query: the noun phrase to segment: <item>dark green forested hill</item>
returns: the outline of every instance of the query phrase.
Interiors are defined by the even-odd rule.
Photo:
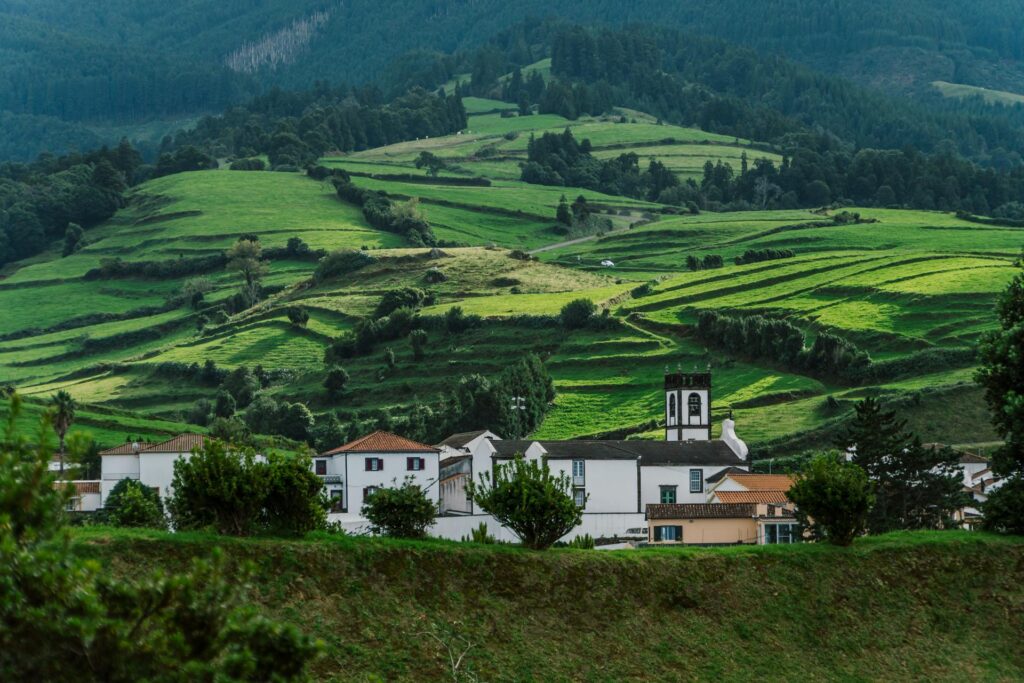
[[[1024,17],[1013,0],[981,0],[967,4],[948,0],[774,0],[752,3],[741,0],[665,1],[568,0],[557,4],[538,0],[391,0],[383,3],[366,0],[193,0],[187,3],[117,0],[1,0],[0,5],[0,112],[9,112],[0,141],[0,157],[27,158],[44,149],[89,145],[100,124],[128,124],[218,111],[273,84],[304,88],[318,78],[338,82],[375,82],[386,86],[397,77],[392,62],[412,49],[447,53],[473,48],[528,17],[559,18],[580,23],[651,23],[724,38],[769,52],[780,52],[818,68],[904,93],[938,98],[928,85],[934,80],[1019,92],[1024,91],[1023,43]],[[453,60],[440,69],[457,67]]]

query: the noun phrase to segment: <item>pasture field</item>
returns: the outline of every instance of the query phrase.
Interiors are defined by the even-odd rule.
[[[932,85],[945,97],[961,99],[980,96],[987,104],[1002,104],[1011,106],[1024,103],[1024,95],[1017,93],[943,81],[932,81]]]
[[[66,389],[84,404],[80,429],[115,444],[152,418],[154,434],[186,428],[184,417],[199,398],[213,399],[217,389],[164,371],[212,361],[224,369],[258,365],[277,374],[266,391],[278,398],[306,403],[313,411],[402,411],[418,401],[433,404],[449,383],[474,372],[493,377],[511,360],[528,351],[541,355],[559,393],[537,436],[552,438],[608,435],[659,438],[662,375],[667,368],[713,368],[716,424],[732,409],[741,436],[765,454],[828,444],[858,398],[876,392],[900,407],[926,440],[987,441],[992,437],[979,392],[971,383],[970,347],[994,324],[993,299],[1018,269],[1012,264],[1024,243],[1024,230],[971,223],[946,213],[850,207],[860,222],[836,221],[834,212],[791,210],[670,215],[657,204],[585,190],[524,184],[517,179],[529,134],[572,126],[578,137],[590,137],[602,159],[626,152],[660,159],[684,177],[698,174],[705,161],[775,158],[749,142],[661,124],[640,112],[570,122],[553,116],[500,117],[496,100],[469,99],[471,132],[324,159],[325,164],[362,174],[422,176],[422,182],[355,176],[356,185],[386,192],[396,201],[415,198],[442,245],[440,254],[408,247],[400,236],[371,228],[358,207],[337,199],[332,186],[295,173],[207,171],[158,178],[133,190],[131,203],[105,224],[88,231],[88,247],[60,259],[59,246],[0,272],[0,384],[16,384],[38,416],[43,401],[56,389]],[[315,249],[366,249],[376,262],[355,272],[313,284],[313,260],[271,259],[263,282],[270,294],[258,306],[234,315],[207,316],[237,291],[240,276],[223,268],[203,274],[210,288],[199,312],[179,298],[186,277],[85,279],[105,260],[166,261],[220,253],[244,234],[258,234],[264,247],[280,247],[296,236]],[[787,319],[803,331],[808,344],[824,330],[839,335],[899,372],[858,384],[820,377],[761,358],[738,358],[697,339],[693,325],[704,309],[735,315],[761,314]],[[343,397],[329,401],[323,390],[324,353],[333,340],[373,312],[384,293],[404,286],[430,290],[434,300],[422,309],[430,339],[425,359],[415,361],[407,339],[388,341],[344,363],[352,379]],[[611,233],[580,238],[553,231],[555,210],[561,196],[583,196],[614,224]],[[567,331],[556,321],[563,304],[586,297],[607,310],[612,322],[597,329]],[[483,318],[480,326],[456,336],[445,333],[438,318],[455,306]],[[451,163],[436,182],[411,163],[422,149],[442,155]],[[748,250],[792,249],[793,257],[736,265],[733,260]],[[691,272],[686,257],[722,256],[725,267]],[[445,185],[445,177],[489,177],[490,187]],[[303,306],[311,318],[302,329],[290,323],[287,310]],[[918,355],[935,351],[950,354],[941,366]],[[384,368],[384,347],[396,353],[397,368]],[[509,252],[550,248],[529,259]]]

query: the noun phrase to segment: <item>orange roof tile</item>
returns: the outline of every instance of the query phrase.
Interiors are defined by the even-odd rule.
[[[125,443],[115,447],[101,451],[100,450],[99,456],[112,455],[133,455],[135,452],[132,442],[125,442]],[[150,442],[136,442],[139,446],[139,450],[145,450],[154,444]]]
[[[788,499],[785,491],[759,490],[754,491],[714,491],[711,496],[717,499],[721,503],[727,504],[742,503],[787,503]]]
[[[383,431],[376,431],[368,435],[359,438],[347,444],[325,452],[321,455],[330,455],[338,453],[391,453],[424,452],[437,453],[440,449]]]
[[[750,491],[768,490],[773,491],[787,491],[794,482],[794,478],[790,475],[776,474],[736,473],[732,473],[726,476]]]
[[[192,433],[183,433],[166,441],[148,446],[144,451],[148,453],[189,453],[195,448],[200,448],[204,445],[205,439],[204,435]]]

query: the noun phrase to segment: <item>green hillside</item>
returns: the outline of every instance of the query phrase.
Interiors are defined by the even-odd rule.
[[[1024,545],[1018,540],[971,532],[923,532],[862,538],[849,549],[817,544],[720,549],[649,549],[633,551],[554,550],[538,554],[511,547],[320,536],[308,541],[245,540],[187,534],[98,529],[76,531],[74,549],[119,576],[132,577],[145,570],[182,570],[192,558],[219,547],[231,561],[253,563],[252,601],[269,615],[289,622],[324,641],[323,655],[311,666],[315,681],[401,681],[452,680],[444,646],[470,646],[461,671],[489,681],[763,680],[1018,680],[1024,671],[1018,636],[1024,628],[1018,587],[1024,578]]]
[[[176,368],[213,361],[222,369],[258,365],[276,374],[266,391],[276,398],[305,402],[313,412],[384,410],[400,416],[414,403],[434,401],[446,382],[471,373],[495,376],[510,360],[530,350],[542,355],[559,394],[538,435],[551,439],[614,433],[657,437],[661,378],[666,367],[713,366],[717,419],[732,409],[742,435],[764,456],[824,445],[865,392],[879,392],[901,409],[924,439],[962,443],[994,439],[979,391],[972,383],[973,346],[979,334],[993,326],[992,302],[1011,276],[1024,238],[1019,229],[971,222],[946,213],[868,208],[678,214],[679,208],[586,190],[523,183],[517,174],[530,136],[571,127],[577,139],[590,139],[598,159],[629,152],[661,160],[682,179],[698,180],[703,164],[778,157],[763,145],[656,122],[637,111],[570,122],[554,115],[501,117],[499,103],[478,99],[464,133],[329,157],[322,163],[349,171],[356,186],[385,191],[394,202],[414,198],[443,245],[440,254],[408,247],[400,236],[371,227],[358,207],[340,200],[331,185],[294,173],[215,170],[175,174],[133,188],[128,206],[107,223],[87,232],[87,247],[62,259],[58,247],[0,271],[0,377],[39,402],[59,387],[68,390],[96,414],[76,426],[108,444],[156,419],[149,431],[179,430],[197,398],[214,398],[216,386],[179,378]],[[484,318],[483,324],[454,338],[433,327],[425,359],[416,362],[406,339],[389,342],[343,362],[352,379],[343,397],[329,400],[323,392],[324,354],[332,340],[372,313],[385,292],[405,286],[431,290],[435,297],[420,313],[434,319],[455,306]],[[801,330],[809,347],[821,333],[835,334],[871,356],[871,374],[842,380],[710,343],[695,334],[700,311],[736,316],[756,313],[787,320]],[[199,313],[181,296],[185,281],[198,275],[208,282],[205,317],[237,292],[239,277],[216,259],[242,235],[255,234],[269,252],[266,301],[233,315],[216,314],[198,331]],[[313,250],[365,249],[376,261],[353,273],[313,282],[316,259],[286,253],[284,246],[296,236]],[[618,324],[603,329],[568,332],[550,320],[565,303],[582,296],[607,309]],[[553,228],[558,200],[582,195],[600,218],[609,220],[607,232],[563,234]],[[155,277],[101,274],[112,263],[200,264],[215,259],[195,273]],[[434,179],[412,163],[424,149],[444,158],[449,166]],[[733,265],[746,251],[792,250],[788,258]],[[721,256],[725,267],[690,272],[686,259]],[[288,308],[305,306],[311,320],[303,329],[289,323]],[[383,371],[384,346],[396,353],[397,368]],[[487,178],[489,187],[452,184],[470,178]],[[512,249],[534,251],[536,260],[513,259]]]

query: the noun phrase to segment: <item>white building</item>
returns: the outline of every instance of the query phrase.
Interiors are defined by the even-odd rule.
[[[459,483],[478,479],[481,473],[492,477],[495,467],[518,456],[546,462],[553,472],[562,472],[571,477],[574,496],[584,509],[583,522],[568,538],[587,533],[595,537],[647,537],[645,510],[648,504],[706,504],[709,484],[719,480],[724,472],[748,472],[747,447],[736,435],[732,419],[723,420],[721,439],[711,439],[711,373],[674,373],[665,377],[666,441],[635,440],[503,440],[486,431],[454,435],[438,446],[446,455],[442,469],[441,512],[433,533],[458,540],[483,521],[500,540],[514,540],[509,530],[500,528],[494,520],[474,509]]]
[[[101,480],[75,480],[73,481],[57,481],[53,484],[56,489],[72,488],[72,492],[68,498],[66,510],[72,512],[93,512],[101,507]]]
[[[495,440],[501,440],[499,436],[488,430],[453,434],[437,446],[440,451],[440,514],[472,514],[474,510],[473,503],[466,494],[466,483],[477,480],[479,473],[489,474],[491,470],[491,457],[494,451],[489,442]]]
[[[201,448],[206,441],[203,435],[191,433],[183,433],[169,440],[158,443],[136,442],[128,443],[100,452],[101,460],[101,495],[104,506],[111,491],[117,483],[123,479],[134,479],[149,487],[156,489],[164,501],[172,494],[173,464],[178,458],[189,457],[194,449]]]
[[[378,431],[314,457],[314,472],[323,478],[328,494],[334,502],[331,519],[346,525],[360,525],[366,521],[361,515],[361,508],[367,496],[378,488],[399,486],[408,478],[423,489],[429,499],[440,505],[439,474],[440,449],[386,432]]]

